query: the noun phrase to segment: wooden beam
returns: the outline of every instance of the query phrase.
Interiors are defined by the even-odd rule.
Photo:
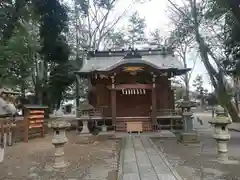
[[[156,130],[156,127],[155,127],[157,124],[157,117],[156,102],[156,98],[157,100],[156,93],[156,76],[157,75],[153,74],[152,81],[153,84],[152,85],[153,89],[152,87],[152,122],[154,126],[153,130]]]
[[[151,89],[153,88],[151,84],[117,84],[119,85],[115,85],[114,88],[114,89],[118,90],[127,89]],[[108,89],[112,89],[112,85],[108,85],[107,87]]]
[[[156,105],[156,97],[157,99],[156,94],[156,88],[153,88],[152,91],[152,122],[154,126],[157,124],[157,120]]]

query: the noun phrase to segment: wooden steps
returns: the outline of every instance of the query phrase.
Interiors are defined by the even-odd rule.
[[[114,129],[118,132],[127,132],[127,123],[129,122],[131,122],[129,123],[134,122],[132,123],[137,122],[141,123],[142,129],[141,131],[144,132],[151,132],[152,130],[152,126],[151,119],[147,118],[136,119],[130,118],[117,118],[116,123],[116,129]]]

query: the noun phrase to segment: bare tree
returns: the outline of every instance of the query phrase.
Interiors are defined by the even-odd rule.
[[[125,17],[126,17],[131,9],[135,3],[145,3],[140,1],[135,0],[131,0],[126,8],[120,11],[116,11],[117,4],[120,0],[110,0],[106,1],[94,0],[85,0],[85,4],[82,4],[83,1],[73,0],[73,8],[71,5],[71,17],[72,25],[70,26],[71,32],[75,32],[69,35],[71,40],[76,42],[73,45],[78,53],[82,49],[100,49],[104,47],[105,39],[114,29],[121,21]]]
[[[192,39],[184,41],[178,45],[175,49],[175,51],[180,60],[183,64],[184,68],[190,68],[188,65],[187,60],[188,59],[187,56],[191,53],[191,49],[193,48],[191,43],[192,41]],[[184,83],[186,92],[185,93],[185,98],[189,99],[189,83],[191,79],[192,73],[194,70],[197,60],[197,58],[192,59],[193,62],[193,66],[191,68],[191,71],[183,76],[181,76],[181,79]]]
[[[164,37],[160,35],[162,34],[161,33],[160,29],[156,29],[150,32],[150,37],[151,37],[149,41],[149,44],[152,45],[157,45],[157,47],[160,47],[164,45],[165,41]]]
[[[211,40],[208,33],[204,33],[202,28],[205,24],[205,27],[212,25],[211,22],[205,20],[205,15],[207,11],[207,1],[203,0],[202,1],[192,0],[187,0],[183,1],[183,5],[180,6],[171,0],[168,0],[171,5],[172,10],[181,17],[182,27],[182,31],[181,38],[188,37],[189,35],[193,35],[194,39],[197,44],[201,59],[207,71],[210,78],[212,84],[214,88],[220,104],[227,109],[233,121],[238,122],[240,121],[237,111],[236,107],[232,101],[230,96],[227,92],[227,88],[226,88],[229,84],[224,74],[224,70],[220,62],[219,55],[214,52],[211,46]]]
[[[178,18],[180,17],[176,16],[175,17],[175,12],[172,12],[169,17],[170,17],[172,24],[176,25],[175,26],[174,29],[171,33],[170,37],[167,40],[168,45],[174,48],[174,50],[177,56],[178,56],[184,67],[185,68],[189,68],[187,62],[188,58],[187,56],[193,52],[193,50],[195,47],[194,39],[192,35],[186,36],[188,37],[182,36],[184,35],[182,31],[182,23]],[[184,82],[185,88],[185,98],[189,99],[189,82],[191,78],[192,73],[195,67],[197,61],[195,60],[198,58],[194,58],[193,61],[193,65],[191,71],[183,76],[181,76],[181,80]]]

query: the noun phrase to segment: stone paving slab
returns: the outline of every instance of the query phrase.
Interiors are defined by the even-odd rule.
[[[118,180],[183,180],[175,175],[171,170],[168,163],[166,163],[166,159],[163,159],[156,148],[153,145],[148,137],[139,135],[135,136],[130,135],[124,138],[124,142],[120,159],[122,159],[120,162],[119,167],[121,170],[118,175]]]

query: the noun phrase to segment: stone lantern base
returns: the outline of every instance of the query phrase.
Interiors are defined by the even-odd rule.
[[[104,123],[101,127],[101,131],[99,132],[98,137],[102,136],[100,137],[106,136],[106,137],[110,135],[108,134],[112,134],[108,131],[107,132],[107,127]]]
[[[224,136],[214,136],[215,140],[216,138],[217,143],[218,155],[218,159],[216,160],[218,163],[225,164],[239,164],[239,161],[235,160],[232,160],[228,158],[228,152],[227,143],[230,138],[230,135],[227,134]],[[222,138],[219,138],[220,137]],[[225,137],[225,140],[224,138]]]
[[[180,136],[179,141],[184,144],[196,144],[200,142],[199,140],[196,132],[183,132],[179,134],[181,135]]]
[[[101,128],[101,132],[107,132],[107,126],[106,125],[102,125]]]
[[[78,137],[75,142],[77,144],[89,144],[94,142],[95,141],[95,137],[91,134],[88,128],[88,120],[82,120],[83,125],[82,130],[79,134]]]
[[[90,133],[86,134],[80,134],[76,140],[75,143],[78,144],[90,144],[94,142],[96,138],[95,136],[94,136]]]
[[[218,155],[218,159],[212,160],[213,162],[217,162],[221,164],[234,164],[232,165],[236,164],[240,164],[240,162],[238,160],[226,159],[224,160],[220,158],[219,157]]]

